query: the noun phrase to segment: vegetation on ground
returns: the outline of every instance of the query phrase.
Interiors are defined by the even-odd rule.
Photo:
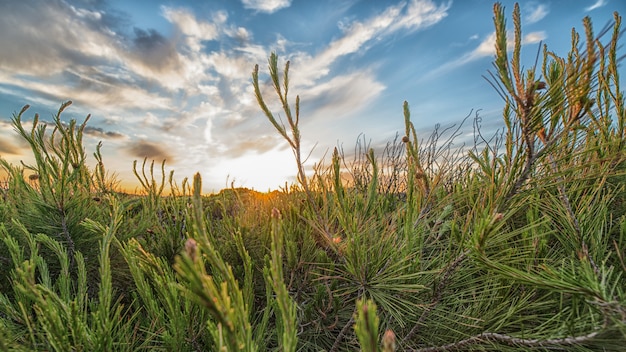
[[[299,99],[289,100],[289,62],[280,71],[276,54],[269,56],[269,75],[254,67],[252,80],[261,111],[294,151],[299,182],[269,195],[235,188],[204,197],[200,175],[180,183],[153,162],[133,165],[142,187],[142,195],[118,193],[116,178],[106,170],[99,146],[94,153],[97,165],[90,169],[82,142],[85,123],[62,123],[60,116],[69,103],[63,104],[51,123],[40,122],[37,116],[27,130],[23,118],[28,106],[13,116],[15,131],[31,146],[34,164],[13,165],[0,158],[0,165],[9,174],[0,202],[0,351],[267,351],[468,351],[568,350],[573,351],[623,350],[626,339],[626,117],[618,72],[621,17],[596,34],[588,17],[584,21],[585,34],[572,33],[571,51],[563,58],[543,46],[531,66],[521,64],[521,29],[519,5],[512,10],[513,32],[508,38],[504,8],[495,3],[496,54],[493,69],[486,78],[503,99],[503,129],[495,136],[485,136],[477,125],[472,147],[455,149],[456,130],[436,131],[427,140],[418,139],[406,101],[404,107],[405,133],[378,153],[359,141],[353,161],[337,148],[326,165],[320,164],[307,176],[301,146]],[[272,110],[267,88],[274,89],[286,126]]]

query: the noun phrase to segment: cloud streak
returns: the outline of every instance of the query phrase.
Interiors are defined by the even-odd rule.
[[[538,22],[544,18],[549,14],[549,7],[545,4],[535,4],[531,2],[525,6],[526,18],[526,23],[530,24]]]
[[[587,12],[592,11],[596,9],[600,8],[606,5],[609,2],[606,0],[597,0],[596,2],[589,6],[585,8],[586,13]]]
[[[18,146],[11,143],[7,140],[3,139],[1,140],[0,141],[0,156],[4,155],[2,154],[7,154],[16,155],[20,153],[21,153],[21,149]]]
[[[447,62],[429,72],[430,73],[423,78],[430,78],[457,68],[474,61],[495,55],[496,32],[492,32],[481,41],[475,49],[464,54],[458,58]],[[547,34],[541,30],[524,35],[522,39],[522,45],[535,44],[547,39]],[[509,50],[513,50],[513,40],[512,35],[507,38],[507,46]]]
[[[154,142],[143,140],[139,140],[124,148],[128,155],[135,158],[153,160],[159,161],[166,160],[173,163],[173,156],[167,151],[163,148],[161,144]]]
[[[291,0],[242,0],[242,3],[246,9],[256,10],[256,11],[270,14],[275,12],[279,10],[291,6]]]
[[[127,137],[123,134],[118,132],[112,131],[107,131],[102,128],[90,126],[85,126],[83,132],[87,135],[91,136],[95,138],[116,139],[122,139]]]
[[[447,16],[451,3],[436,5],[432,0],[412,0],[408,2],[402,2],[394,6],[389,6],[379,15],[374,16],[362,21],[355,21],[349,24],[343,24],[343,36],[329,43],[327,47],[317,55],[309,56],[300,52],[303,67],[308,67],[307,73],[299,77],[301,81],[299,83],[311,85],[317,80],[329,74],[332,64],[344,56],[357,53],[362,55],[367,49],[367,45],[376,40],[382,40],[401,31],[406,34],[435,25]]]

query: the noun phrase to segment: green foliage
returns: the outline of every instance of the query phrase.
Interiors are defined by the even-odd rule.
[[[0,165],[9,173],[4,219],[9,233],[21,231],[8,219],[15,219],[31,233],[43,233],[55,240],[62,242],[67,250],[71,269],[73,274],[74,252],[79,251],[87,258],[98,258],[97,246],[98,236],[85,228],[83,222],[87,217],[97,220],[106,220],[106,207],[100,204],[102,195],[108,192],[107,186],[115,183],[102,181],[104,168],[98,166],[92,173],[88,168],[85,161],[86,157],[82,145],[82,137],[86,121],[78,127],[75,121],[66,124],[61,121],[60,114],[72,102],[67,102],[61,106],[52,123],[40,123],[37,114],[32,122],[32,127],[29,132],[23,127],[22,116],[29,106],[13,117],[13,124],[17,132],[30,146],[34,156],[35,164],[16,167],[0,159]],[[97,267],[97,262],[93,260],[88,262],[88,273],[94,273]],[[58,263],[52,262],[50,269],[53,276],[58,274]],[[101,161],[99,146],[95,157]],[[29,172],[28,178],[23,177],[24,172]],[[53,128],[52,132],[47,131],[49,126]],[[6,284],[4,276],[1,281]],[[21,246],[27,246],[22,241]]]
[[[621,18],[615,13],[614,24],[595,35],[589,19],[584,19],[585,35],[573,32],[570,53],[563,58],[543,47],[528,70],[521,61],[522,26],[519,6],[513,7],[512,45],[508,39],[504,7],[495,4],[496,52],[493,71],[486,77],[503,99],[503,132],[492,137],[483,136],[476,116],[474,145],[468,149],[452,148],[463,124],[441,131],[438,125],[428,139],[418,139],[407,101],[403,104],[404,135],[389,142],[383,151],[375,150],[360,137],[351,160],[341,147],[334,150],[328,165],[316,164],[312,175],[306,175],[301,149],[299,97],[293,111],[288,99],[289,63],[279,72],[277,55],[270,54],[268,79],[255,67],[251,79],[261,111],[294,151],[298,183],[269,194],[234,188],[209,196],[201,196],[201,175],[177,185],[172,173],[146,160],[132,166],[141,187],[135,196],[119,192],[115,178],[106,172],[99,144],[90,168],[82,143],[85,123],[62,122],[60,115],[70,102],[63,104],[51,123],[23,120],[27,106],[12,119],[16,131],[31,147],[35,163],[16,166],[0,159],[0,166],[8,173],[7,188],[0,193],[0,297],[0,350],[109,351],[161,350],[278,351],[412,351],[622,350],[626,339],[626,155],[626,115],[618,72]],[[263,92],[274,90],[288,127],[276,118]]]
[[[357,301],[356,310],[356,316],[354,328],[360,344],[362,351],[374,352],[378,352],[378,333],[379,319],[376,313],[376,304],[372,301],[362,302],[364,301]]]
[[[249,297],[244,297],[244,293],[234,275],[231,267],[222,258],[214,245],[214,238],[206,231],[205,218],[200,197],[201,183],[200,175],[195,175],[194,182],[193,236],[188,239],[185,245],[185,251],[176,260],[175,268],[183,282],[181,288],[185,295],[205,308],[213,319],[208,322],[211,334],[218,350],[234,351],[235,350],[252,351],[256,350],[256,345],[253,340],[248,307]],[[206,263],[214,271],[209,275],[206,270]],[[245,290],[248,294],[251,290]],[[249,264],[249,260],[245,262]]]
[[[281,215],[278,208],[272,209],[271,252],[270,258],[266,260],[267,264],[264,268],[264,274],[266,283],[272,290],[276,297],[276,304],[279,314],[277,317],[277,333],[279,341],[279,347],[281,351],[296,351],[297,336],[296,304],[290,296],[284,281],[283,268],[283,234],[281,230]]]
[[[28,260],[25,256],[24,248],[20,248],[17,240],[2,227],[2,238],[11,255],[13,268],[10,273],[13,285],[12,300],[7,291],[0,294],[0,311],[3,317],[3,325],[9,334],[3,337],[2,344],[7,347],[23,350],[50,350],[57,351],[80,350],[88,351],[135,350],[145,342],[137,339],[134,323],[136,316],[125,310],[112,286],[111,260],[109,256],[110,248],[121,223],[120,205],[113,198],[109,198],[111,203],[111,224],[104,225],[88,219],[85,226],[100,235],[99,280],[97,291],[97,298],[89,299],[88,292],[90,283],[87,278],[85,260],[81,252],[73,252],[74,260],[70,261],[68,251],[64,245],[44,234],[33,235],[16,221],[15,225],[20,228],[22,237],[28,244]],[[61,271],[57,277],[51,277],[49,266],[50,259],[58,261]],[[45,247],[55,254],[49,258],[43,257],[39,252],[39,247]],[[71,279],[69,272],[71,263],[75,263],[78,275],[75,281]]]

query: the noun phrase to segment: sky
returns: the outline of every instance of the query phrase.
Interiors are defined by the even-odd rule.
[[[255,64],[259,65],[264,94],[275,115],[285,118],[269,86],[267,61],[271,52],[277,53],[281,67],[290,60],[290,99],[301,96],[300,121],[303,155],[310,155],[306,164],[309,169],[329,155],[336,145],[350,153],[359,137],[379,147],[403,132],[402,102],[409,101],[412,119],[421,136],[429,134],[437,124],[447,127],[478,111],[485,131],[494,131],[503,125],[501,115],[503,100],[484,78],[492,67],[494,34],[492,0],[410,0],[406,1],[342,0],[193,0],[182,1],[72,0],[0,0],[0,157],[16,165],[33,160],[28,146],[18,138],[9,119],[27,103],[32,107],[22,116],[27,128],[37,112],[43,121],[50,121],[63,101],[74,101],[61,117],[63,121],[82,120],[90,113],[84,143],[91,164],[97,143],[102,142],[103,162],[129,192],[138,189],[132,170],[133,160],[166,161],[166,172],[174,169],[177,182],[200,171],[205,192],[215,192],[232,185],[266,191],[295,182],[296,167],[293,154],[258,107],[250,78]],[[613,19],[613,12],[626,13],[626,0],[521,0],[524,66],[531,66],[541,44],[564,56],[570,47],[572,27],[583,34],[582,18],[590,16],[596,32]],[[506,8],[508,29],[512,29],[513,1],[501,1]]]

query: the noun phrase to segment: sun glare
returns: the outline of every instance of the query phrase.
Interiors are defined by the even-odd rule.
[[[225,173],[221,175],[226,188],[232,185],[236,187],[246,187],[261,192],[276,190],[284,186],[286,181],[289,184],[295,182],[296,168],[291,151],[287,150],[278,151],[273,150],[263,154],[257,154],[247,155],[234,159],[221,161],[214,170],[218,170]],[[213,175],[212,179],[217,178]]]

